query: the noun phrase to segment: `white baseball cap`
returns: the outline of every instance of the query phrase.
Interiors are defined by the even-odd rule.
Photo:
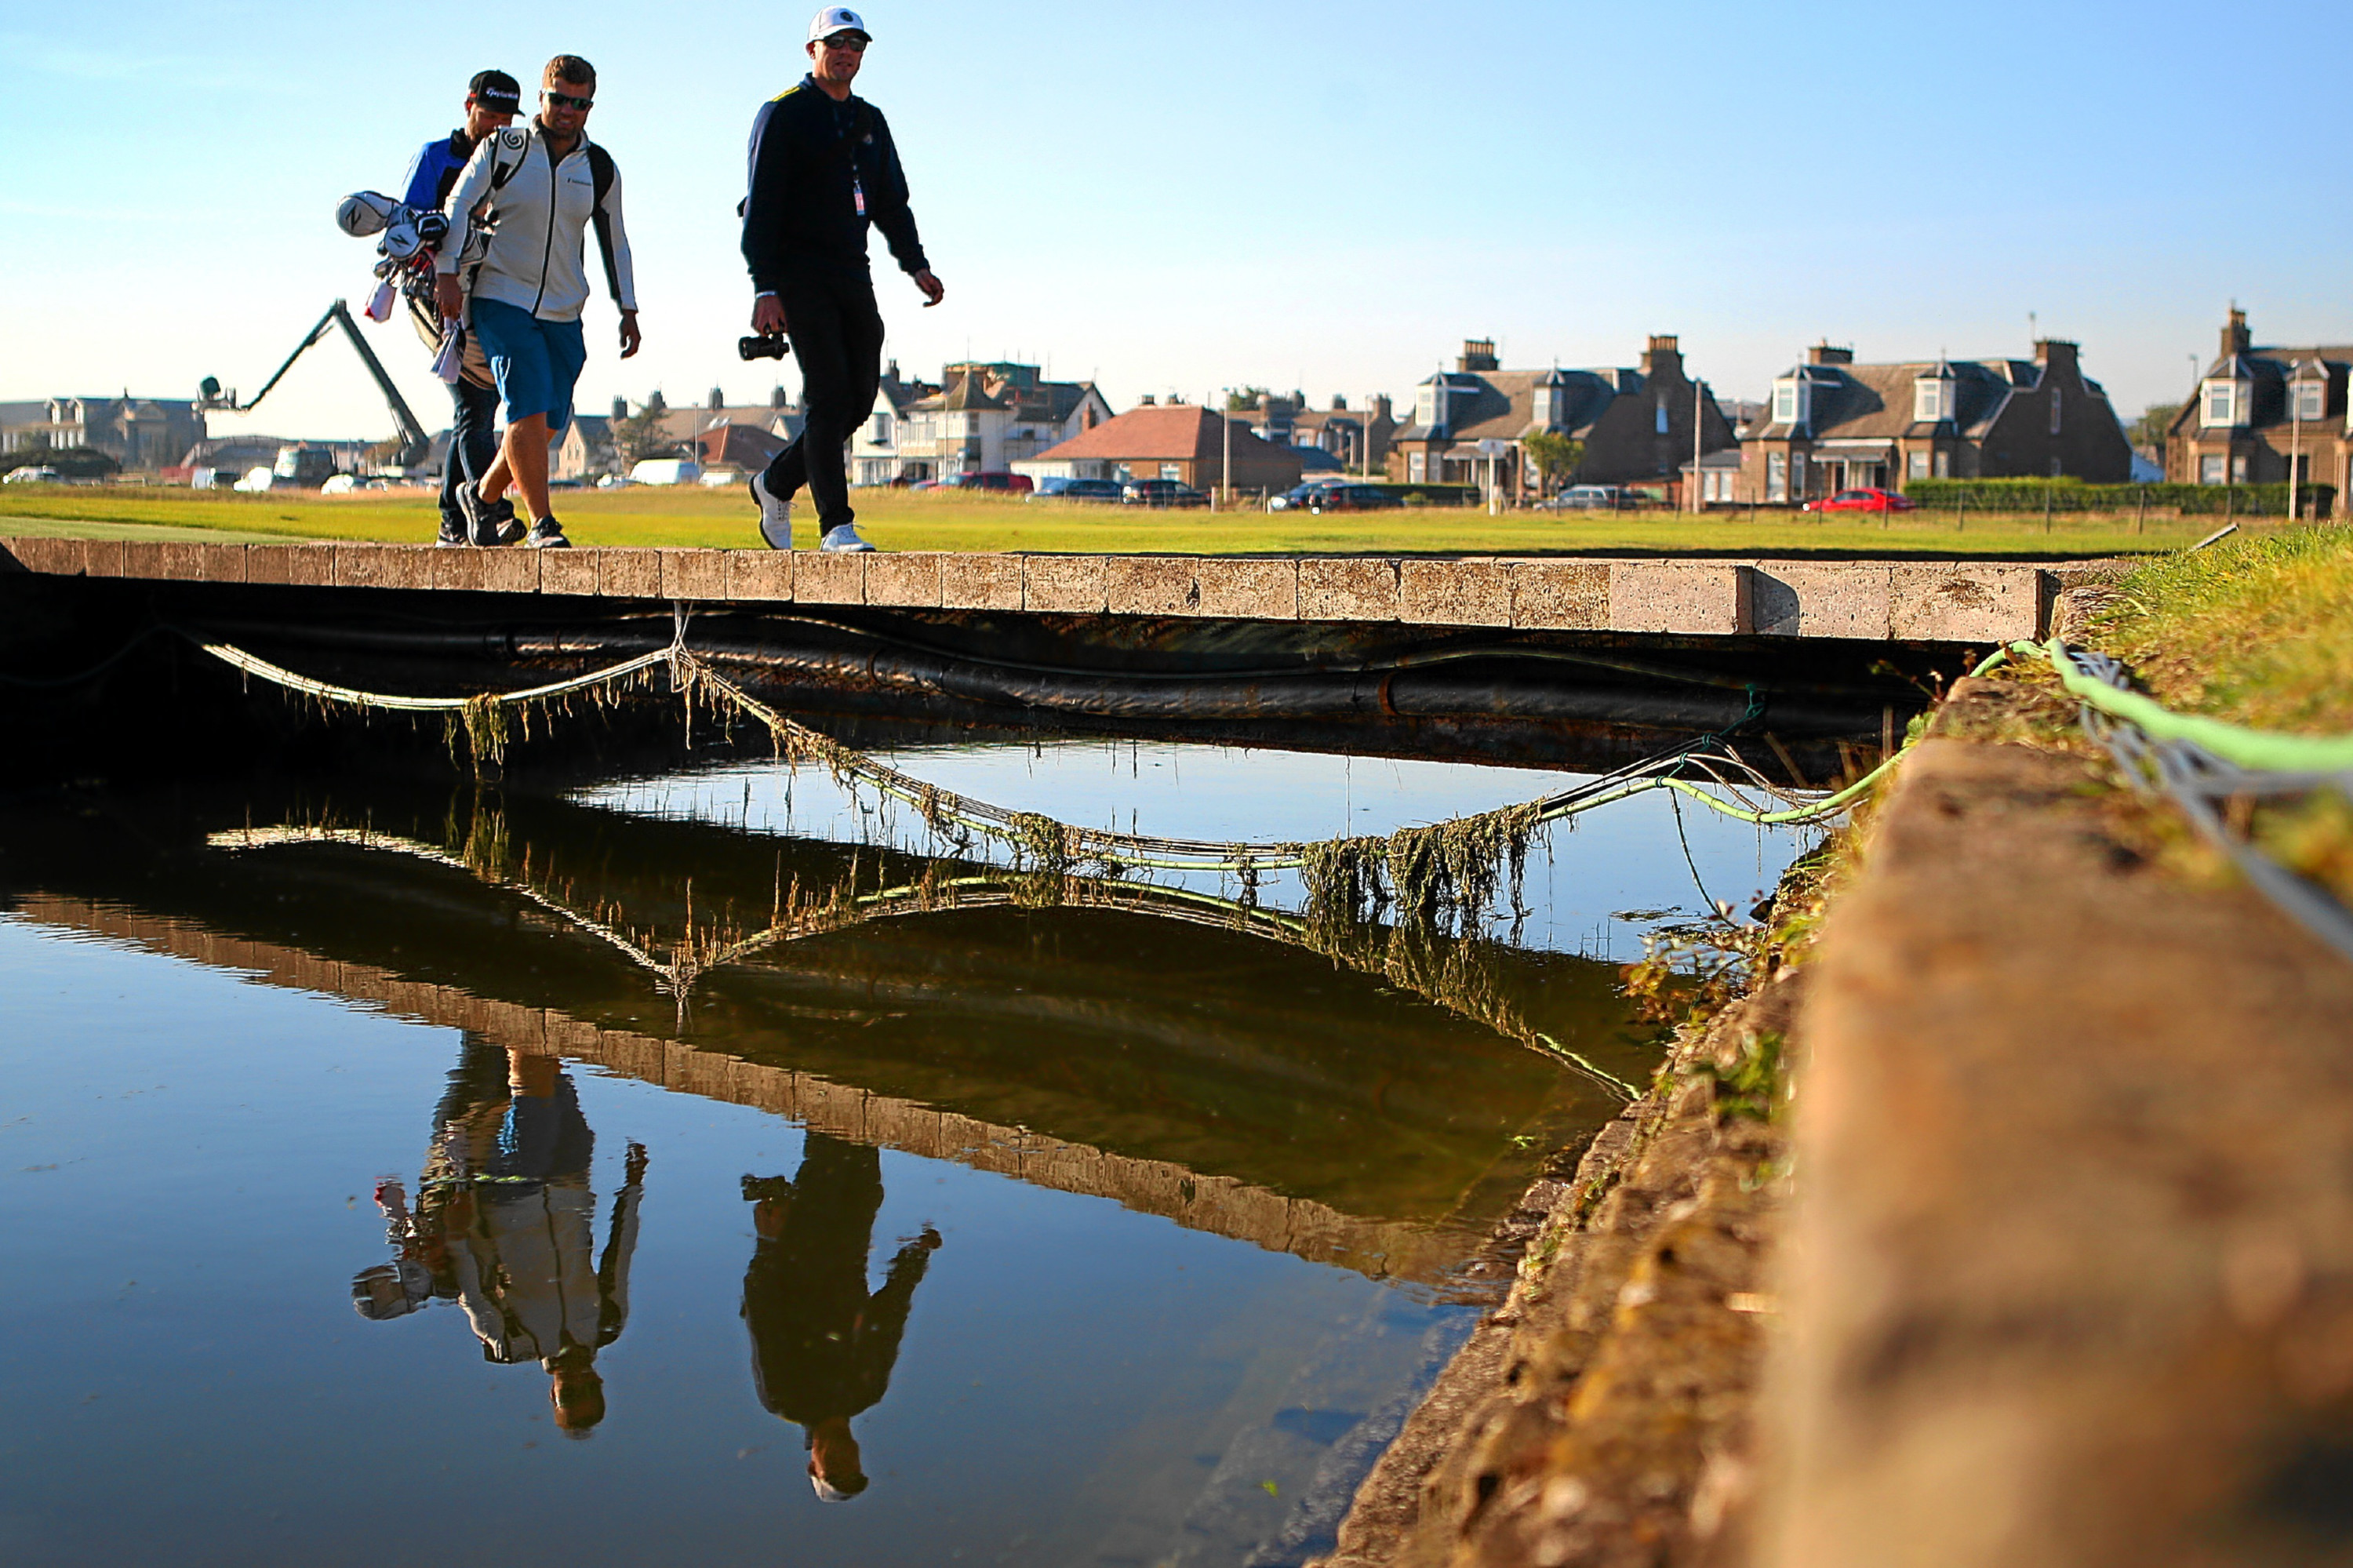
[[[816,42],[845,31],[856,32],[871,39],[871,36],[861,16],[856,11],[841,6],[829,6],[818,12],[810,24],[807,40]]]

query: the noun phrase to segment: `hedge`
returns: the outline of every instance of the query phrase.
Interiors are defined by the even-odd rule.
[[[2285,515],[2289,507],[2285,482],[2224,486],[2158,482],[2101,484],[2065,479],[2031,478],[1974,480],[1920,478],[1906,481],[1903,493],[1924,509],[1947,510],[1963,507],[2002,512],[2131,512],[2144,506],[2176,510],[2184,515]],[[2301,487],[2306,515],[2328,515],[2336,492],[2333,486],[2308,483]]]

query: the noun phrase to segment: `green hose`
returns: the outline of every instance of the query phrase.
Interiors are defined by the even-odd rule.
[[[2110,715],[2130,722],[2155,739],[2187,741],[2242,768],[2263,771],[2323,773],[2353,770],[2353,736],[2327,737],[2284,735],[2256,730],[2211,718],[2173,713],[2146,695],[2117,688],[2079,672],[2066,655],[2063,641],[2055,637],[2044,645],[2024,641],[2012,643],[2009,652],[2039,653],[2049,662],[2068,694]],[[1979,667],[1978,674],[2001,661],[1999,653]]]

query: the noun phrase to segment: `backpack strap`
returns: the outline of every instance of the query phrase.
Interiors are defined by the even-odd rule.
[[[604,204],[616,179],[616,167],[609,154],[600,145],[591,142],[585,145],[592,174],[593,201],[591,219],[598,242],[609,291],[618,305],[621,296],[610,221]]]

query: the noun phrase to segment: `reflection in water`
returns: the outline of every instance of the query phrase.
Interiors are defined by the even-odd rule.
[[[804,1428],[813,1489],[825,1501],[847,1500],[868,1485],[850,1420],[878,1404],[886,1391],[917,1286],[942,1238],[930,1225],[900,1245],[881,1287],[870,1294],[867,1283],[871,1233],[884,1199],[879,1150],[811,1131],[796,1177],[744,1178],[744,1196],[753,1202],[756,1245],[744,1282],[743,1316],[750,1330],[755,1391],[768,1411]]]
[[[380,1183],[375,1197],[399,1255],[360,1273],[352,1284],[354,1307],[367,1319],[388,1320],[419,1309],[435,1298],[459,1301],[491,1362],[512,1365],[536,1359],[550,1377],[554,1422],[568,1436],[585,1438],[606,1415],[603,1382],[594,1364],[598,1352],[617,1339],[627,1321],[629,1262],[636,1245],[645,1150],[631,1143],[601,1258],[594,1255],[595,1195],[588,1183],[595,1138],[582,1112],[575,1086],[557,1058],[491,1048],[470,1037],[440,1105],[414,1211],[396,1179]]]
[[[1506,1218],[1551,1151],[1580,1146],[1658,1061],[1603,961],[1411,925],[1349,920],[1224,890],[1067,876],[547,799],[345,776],[321,788],[269,780],[0,800],[0,1054],[10,1075],[0,1202],[13,1269],[0,1301],[0,1368],[15,1433],[0,1430],[0,1555],[23,1562],[195,1561],[222,1539],[253,1560],[323,1562],[385,1496],[530,1498],[468,1516],[470,1562],[773,1561],[781,1526],[799,1563],[1299,1563],[1329,1547],[1331,1521],[1436,1368],[1513,1272]],[[280,1126],[267,1158],[286,1212],[265,1237],[230,1213],[156,1213],[142,1193],[247,1183],[250,1117]],[[357,1334],[341,1288],[379,1224],[355,1178],[415,1158],[415,1114],[440,1096],[422,1171],[377,1190],[393,1255],[353,1282]],[[381,1328],[453,1301],[492,1365],[540,1364],[554,1409],[529,1374],[489,1374],[437,1324]],[[611,1148],[618,1124],[660,1156],[660,1207],[638,1235],[644,1150]],[[772,1483],[799,1433],[818,1499],[874,1494],[845,1510]],[[1559,874],[1585,887],[1605,839],[1587,829]],[[1676,897],[1655,880],[1610,884],[1610,907]],[[956,1266],[925,1273],[943,1234]],[[161,1442],[201,1425],[218,1443]]]

